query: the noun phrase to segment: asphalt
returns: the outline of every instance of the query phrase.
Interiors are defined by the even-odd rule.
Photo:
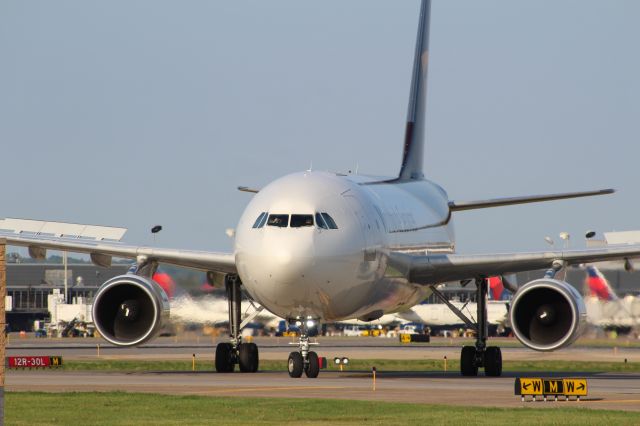
[[[615,409],[640,411],[640,373],[570,373],[570,377],[586,377],[589,385],[589,395],[580,401],[558,402],[522,402],[520,397],[514,395],[514,381],[516,377],[568,377],[562,374],[529,373],[523,374],[510,372],[499,378],[484,377],[464,378],[456,372],[377,372],[375,385],[370,371],[322,371],[318,379],[291,379],[285,371],[262,371],[254,374],[202,372],[150,372],[138,373],[65,371],[61,370],[8,370],[6,376],[6,390],[58,392],[79,391],[117,391],[221,396],[281,397],[300,398],[328,398],[445,404],[475,406],[555,408],[577,406],[595,409]],[[210,338],[182,339],[162,338],[156,342],[137,348],[115,348],[98,339],[20,339],[11,341],[6,355],[61,355],[67,359],[190,359],[195,352],[198,359],[213,359],[215,341]],[[359,338],[319,338],[318,353],[331,359],[335,356],[347,356],[353,359],[429,359],[447,357],[452,360],[459,356],[459,348],[446,346],[450,341],[440,340],[416,346],[400,345],[395,339]],[[503,348],[503,359],[508,360],[570,360],[619,361],[640,362],[640,348],[626,347],[622,341],[620,346],[604,348],[586,346],[574,347],[567,350],[540,354],[521,347]],[[260,338],[255,340],[259,346],[261,359],[285,359],[291,348],[288,344],[290,339]]]

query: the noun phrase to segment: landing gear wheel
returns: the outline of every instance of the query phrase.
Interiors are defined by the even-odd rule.
[[[501,350],[499,347],[491,346],[486,348],[484,359],[485,363],[484,367],[486,376],[498,377],[501,376],[502,370],[502,359]]]
[[[215,363],[215,368],[218,373],[226,373],[233,372],[234,368],[233,357],[233,346],[229,343],[219,343],[216,348]]]
[[[239,367],[241,372],[246,372],[253,373],[257,371],[259,362],[258,351],[257,345],[254,343],[243,343],[239,345]]]
[[[315,352],[312,351],[308,353],[308,363],[305,370],[306,376],[309,378],[316,378],[319,374],[320,369],[319,362],[319,358]]]
[[[478,368],[475,362],[476,354],[476,348],[472,346],[463,346],[461,353],[461,360],[460,364],[461,370],[461,374],[464,376],[477,376],[478,372]]]
[[[290,377],[295,378],[300,378],[302,375],[304,367],[304,363],[302,355],[298,352],[291,352],[288,359],[288,370]]]

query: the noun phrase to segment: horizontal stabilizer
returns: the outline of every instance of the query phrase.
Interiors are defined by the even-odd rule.
[[[541,202],[555,200],[584,197],[611,194],[616,191],[613,189],[602,189],[602,190],[579,192],[562,193],[558,194],[540,195],[513,197],[471,201],[449,201],[449,207],[451,211],[459,211],[495,207],[519,204]]]
[[[258,193],[260,189],[256,189],[245,186],[238,186],[237,189],[242,192],[254,193]]]

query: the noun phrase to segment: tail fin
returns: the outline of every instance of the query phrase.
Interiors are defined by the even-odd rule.
[[[429,28],[431,0],[422,0],[417,37],[412,79],[411,85],[402,163],[398,180],[423,179],[423,166],[425,121],[427,86],[428,54]]]
[[[618,298],[605,277],[595,266],[587,266],[587,273],[586,282],[589,288],[590,295],[599,298],[597,299],[608,301],[617,300]]]

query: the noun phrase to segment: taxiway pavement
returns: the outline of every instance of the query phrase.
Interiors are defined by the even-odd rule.
[[[371,371],[322,371],[318,379],[291,379],[285,371],[262,371],[255,374],[202,372],[141,372],[137,373],[51,370],[10,370],[6,376],[6,390],[58,392],[75,391],[117,391],[227,396],[360,399],[405,402],[507,407],[538,407],[579,406],[602,409],[640,410],[640,374],[585,373],[570,373],[574,377],[586,377],[589,381],[589,396],[581,402],[523,402],[513,393],[515,376],[538,377],[568,376],[563,374],[507,373],[501,378],[482,377],[464,378],[457,372],[378,372],[374,391]],[[162,338],[147,345],[135,348],[116,348],[99,339],[25,339],[13,340],[7,349],[7,355],[61,355],[67,359],[135,359],[142,360],[165,359],[190,359],[195,352],[199,360],[213,358],[214,348],[212,339],[178,340],[171,338]],[[460,346],[446,346],[444,341],[408,346],[399,344],[396,339],[360,338],[341,338],[321,338],[317,353],[330,359],[335,356],[347,356],[353,359],[440,359],[446,355],[450,359],[458,359]],[[503,347],[504,360],[575,360],[640,362],[640,348],[622,346],[602,347],[580,346],[549,353],[539,353],[520,347]],[[257,338],[261,359],[285,359],[291,350],[287,338]],[[96,351],[100,343],[100,356]],[[514,342],[504,341],[507,346]]]

